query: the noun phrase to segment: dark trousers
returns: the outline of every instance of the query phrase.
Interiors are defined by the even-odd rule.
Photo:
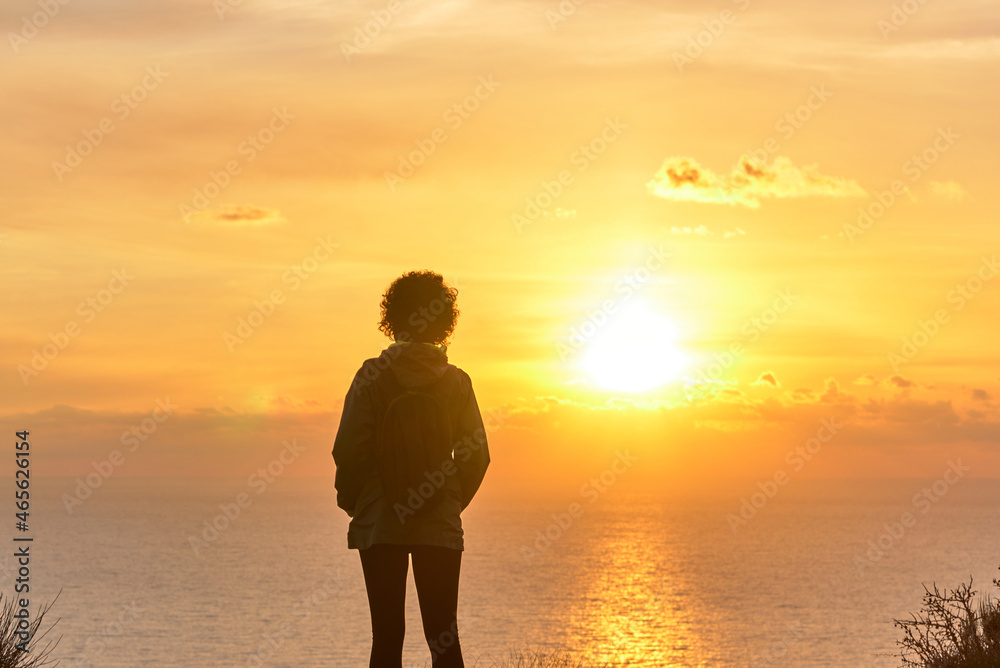
[[[372,648],[369,668],[401,668],[405,626],[404,606],[409,557],[412,553],[414,577],[425,638],[431,651],[433,668],[464,668],[457,628],[457,608],[459,577],[462,551],[439,546],[376,544],[365,550],[359,549],[369,602],[372,624]]]

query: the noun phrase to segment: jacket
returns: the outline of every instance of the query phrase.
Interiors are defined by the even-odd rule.
[[[348,530],[348,549],[366,549],[376,543],[432,545],[464,550],[464,535],[460,514],[469,504],[480,487],[490,460],[485,430],[469,377],[464,371],[448,363],[445,347],[424,343],[397,342],[389,346],[378,357],[366,360],[358,371],[347,393],[332,453],[336,464],[335,484],[338,505],[352,517]],[[455,370],[435,388],[450,411],[454,441],[454,466],[449,468],[440,492],[446,494],[438,505],[424,514],[412,517],[395,509],[384,499],[375,456],[376,425],[384,406],[375,379],[382,373],[393,373],[402,389],[418,389],[444,376],[451,369]]]

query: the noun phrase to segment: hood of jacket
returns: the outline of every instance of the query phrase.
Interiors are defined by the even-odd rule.
[[[422,342],[397,342],[392,344],[380,353],[380,360],[388,364],[400,385],[405,388],[412,388],[426,385],[442,377],[449,367],[446,347]]]

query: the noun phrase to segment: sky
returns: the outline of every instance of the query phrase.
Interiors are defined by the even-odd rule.
[[[432,268],[458,289],[461,316],[449,347],[449,359],[469,373],[489,428],[493,478],[514,485],[577,484],[627,450],[637,458],[635,481],[701,488],[793,470],[795,477],[939,477],[959,457],[973,477],[1000,477],[1000,360],[994,343],[1000,294],[996,189],[1000,6],[986,2],[921,3],[496,1],[284,2],[206,0],[151,3],[15,0],[0,8],[2,90],[0,266],[5,306],[0,328],[0,422],[8,431],[30,429],[42,475],[85,476],[120,452],[113,476],[250,475],[293,440],[305,448],[287,475],[333,476],[330,452],[346,389],[358,366],[389,343],[376,328],[380,295],[402,271]]]

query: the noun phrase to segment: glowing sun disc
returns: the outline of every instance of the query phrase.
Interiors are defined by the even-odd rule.
[[[639,302],[628,306],[612,317],[596,333],[580,365],[600,387],[612,390],[628,392],[644,392],[660,386],[677,377],[685,362],[683,354],[674,347],[675,330],[671,322],[664,316]]]

